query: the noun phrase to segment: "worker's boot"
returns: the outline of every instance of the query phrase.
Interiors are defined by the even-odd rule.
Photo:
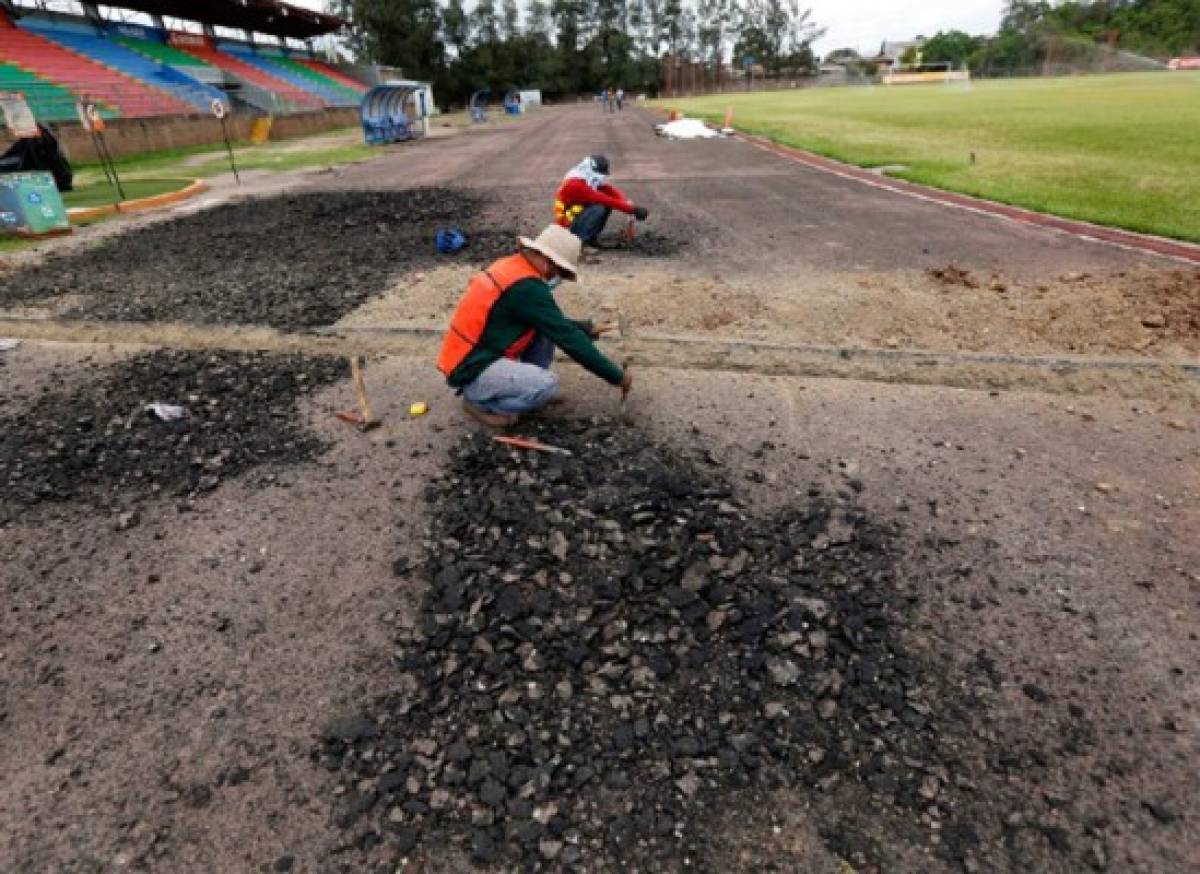
[[[490,413],[472,404],[464,399],[462,403],[463,408],[467,415],[479,422],[490,427],[499,428],[515,425],[520,418],[515,414],[500,414]]]

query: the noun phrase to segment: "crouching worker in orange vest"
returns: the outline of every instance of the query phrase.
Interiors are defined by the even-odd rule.
[[[498,427],[514,424],[520,414],[534,411],[553,401],[559,395],[559,378],[549,370],[556,346],[592,373],[628,393],[633,378],[601,353],[592,342],[598,335],[590,323],[567,320],[551,294],[558,278],[575,281],[581,248],[580,239],[558,225],[550,225],[534,240],[521,237],[518,253],[502,258],[472,278],[453,315],[438,360],[438,367],[447,378],[448,385],[462,395],[465,412],[485,424]]]

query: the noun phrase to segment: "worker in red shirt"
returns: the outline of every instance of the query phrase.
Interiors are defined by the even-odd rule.
[[[576,235],[585,244],[596,248],[598,239],[614,209],[633,216],[640,221],[647,219],[648,211],[643,207],[637,206],[608,181],[609,163],[605,155],[597,154],[586,157],[566,175],[557,192],[554,205],[556,222]]]

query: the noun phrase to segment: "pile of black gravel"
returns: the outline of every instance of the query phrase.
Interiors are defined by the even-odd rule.
[[[0,420],[0,487],[5,497],[0,508],[0,523],[16,516],[32,505],[85,497],[99,506],[126,507],[132,499],[149,495],[184,496],[213,489],[223,480],[265,463],[295,463],[311,459],[324,450],[324,444],[302,424],[298,399],[347,375],[344,359],[257,353],[155,351],[112,365],[98,366],[97,377],[74,386],[46,390],[22,405],[10,405],[11,412]],[[144,408],[152,402],[183,406],[187,415],[176,421],[163,421]]]
[[[90,297],[67,316],[105,320],[245,324],[266,324],[283,329],[326,326],[385,290],[403,273],[462,257],[482,264],[512,249],[518,229],[482,226],[480,196],[459,189],[427,188],[401,191],[367,192],[312,192],[230,203],[116,236],[94,248],[50,257],[41,265],[0,277],[0,307],[31,303],[69,294],[86,294]],[[469,236],[468,247],[454,256],[438,255],[434,242],[437,229],[456,226]]]
[[[454,843],[477,862],[537,869],[674,870],[685,856],[704,871],[714,828],[732,806],[780,786],[834,792],[846,786],[893,809],[937,812],[952,793],[945,761],[935,760],[934,694],[894,633],[910,602],[897,575],[893,539],[857,509],[825,503],[815,490],[775,518],[756,518],[743,509],[727,487],[630,430],[589,423],[554,423],[533,430],[543,440],[572,449],[573,458],[513,451],[474,435],[453,453],[447,473],[427,490],[433,524],[422,572],[430,584],[416,626],[398,634],[396,693],[329,724],[314,757],[341,777],[336,822],[348,831],[347,845],[384,864],[410,854],[437,856]],[[831,848],[851,859],[870,860],[870,841],[847,838],[834,820],[825,834]]]

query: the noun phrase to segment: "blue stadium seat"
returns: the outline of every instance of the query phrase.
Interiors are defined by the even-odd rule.
[[[271,56],[255,52],[249,45],[232,43],[221,43],[218,48],[252,65],[307,92],[315,95],[328,104],[338,106],[357,105],[356,101],[349,99],[347,94],[326,86],[307,77],[298,74],[284,64],[274,63]]]

